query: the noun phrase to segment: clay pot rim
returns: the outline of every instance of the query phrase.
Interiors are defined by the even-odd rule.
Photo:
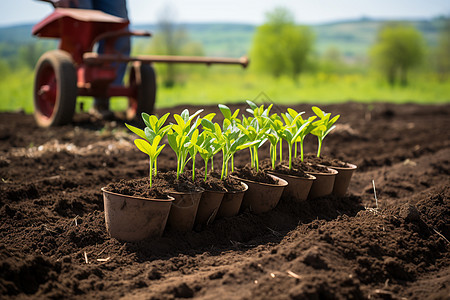
[[[340,167],[330,166],[326,166],[326,167],[337,170],[337,171],[342,170],[352,170],[357,169],[357,166],[353,164],[349,163],[346,164],[350,166],[348,167]]]
[[[175,198],[169,195],[165,195],[170,199],[149,198],[146,198],[137,196],[133,196],[129,195],[121,194],[109,191],[105,189],[107,187],[102,187],[101,190],[102,192],[113,195],[126,198],[140,200],[146,201],[165,202],[171,202],[175,200]]]
[[[284,187],[288,185],[288,182],[285,180],[274,175],[270,174],[267,174],[273,178],[274,176],[275,178],[273,179],[279,182],[275,184],[264,183],[246,179],[234,176],[235,175],[229,175],[232,177],[238,180],[244,181],[244,180],[252,183],[259,184],[264,186],[279,187]]]
[[[295,179],[299,179],[298,178],[306,180],[316,180],[316,177],[309,173],[305,172],[308,176],[307,178],[299,176],[289,174],[279,173],[275,172],[277,171],[268,171],[269,174],[274,174],[275,176],[280,175]]]

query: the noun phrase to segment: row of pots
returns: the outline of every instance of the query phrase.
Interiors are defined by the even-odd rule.
[[[270,176],[275,180],[276,184],[260,183],[241,178],[234,178],[242,182],[243,190],[234,192],[223,192],[203,191],[187,193],[175,192],[169,193],[168,199],[149,199],[118,194],[102,189],[104,202],[106,226],[111,237],[130,242],[137,241],[150,237],[161,236],[167,224],[173,229],[179,231],[188,231],[193,229],[196,224],[207,225],[213,222],[215,218],[236,216],[240,211],[248,210],[257,214],[267,212],[275,208],[281,197],[288,197],[296,201],[300,202],[310,198],[315,198],[333,194],[337,196],[345,195],[353,172],[357,167],[351,164],[349,168],[332,167],[329,173],[309,173],[307,178],[271,172]]]

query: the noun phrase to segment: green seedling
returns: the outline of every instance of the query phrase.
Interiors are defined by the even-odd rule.
[[[200,123],[200,117],[198,117],[192,124],[192,120],[204,110],[198,111],[192,115],[189,115],[189,111],[186,109],[179,115],[174,113],[174,118],[177,123],[172,125],[167,134],[169,144],[175,153],[177,157],[177,179],[179,179],[179,175],[183,173],[187,162],[188,162],[187,157],[190,145],[192,144],[188,143],[194,132]]]
[[[156,161],[158,156],[161,152],[162,150],[165,146],[165,144],[159,146],[159,144],[161,140],[161,136],[157,135],[150,144],[147,140],[141,139],[136,139],[134,142],[137,148],[141,151],[145,153],[149,156],[149,173],[150,187],[152,187],[152,179],[153,171],[152,169],[155,164],[156,167]]]
[[[270,123],[266,118],[259,120],[255,117],[256,118],[247,118],[244,116],[242,116],[242,124],[237,124],[237,126],[246,137],[248,142],[252,143],[252,147],[249,147],[251,160],[251,167],[256,169],[257,173],[259,170],[259,163],[258,150],[268,139],[265,133],[271,128],[265,125]],[[264,127],[260,128],[260,120]]]
[[[312,109],[315,114],[321,119],[313,123],[314,127],[311,131],[311,134],[316,135],[318,139],[318,146],[317,157],[320,157],[321,150],[324,138],[336,127],[334,123],[339,119],[340,115],[337,115],[331,119],[330,118],[331,114],[330,113],[326,113],[316,106],[313,106]]]
[[[219,145],[223,155],[221,178],[223,180],[228,174],[228,166],[231,160],[231,170],[234,171],[233,160],[234,154],[238,151],[244,149],[253,145],[253,143],[248,143],[246,136],[242,135],[239,129],[229,121],[224,123],[225,127],[223,131],[218,123],[213,123],[209,120],[203,119],[201,123],[205,131],[208,131],[208,134],[214,138],[216,143]]]
[[[290,120],[292,120],[296,119],[296,127],[297,129],[301,127],[305,122],[309,122],[307,126],[303,127],[303,129],[300,133],[294,145],[294,152],[296,155],[297,151],[297,142],[300,146],[300,153],[302,163],[304,160],[304,153],[303,146],[305,137],[316,127],[311,123],[318,117],[314,116],[313,116],[305,120],[301,116],[304,112],[299,113],[294,110],[288,107],[286,117]]]
[[[147,127],[143,130],[131,125],[125,123],[126,127],[131,131],[149,143],[153,144],[154,137],[159,136],[162,140],[166,134],[170,129],[172,125],[167,125],[163,127],[164,124],[170,114],[171,113],[167,113],[158,119],[155,115],[149,115],[145,113],[142,113],[142,118]],[[157,175],[157,161],[155,158],[154,163],[154,175]]]
[[[296,123],[298,119],[299,119],[301,114],[299,114],[291,121],[290,117],[286,116],[286,114],[282,114],[283,118],[285,121],[287,126],[284,130],[280,135],[282,139],[286,141],[288,143],[289,161],[289,169],[292,169],[292,148],[293,144],[295,144],[299,136],[304,128],[308,126],[309,122],[305,122],[304,124],[299,127],[295,126],[297,125]]]
[[[205,167],[205,176],[204,180],[206,181],[207,180],[208,168],[208,164],[209,160],[212,160],[213,156],[221,150],[221,144],[217,142],[213,135],[211,135],[209,131],[204,131],[199,135],[198,139],[198,143],[199,147],[203,149],[205,151],[199,151],[200,155],[204,161]],[[212,171],[213,169],[213,165],[211,169]]]

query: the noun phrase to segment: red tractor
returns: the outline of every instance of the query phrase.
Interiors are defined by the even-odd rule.
[[[71,122],[75,111],[77,96],[109,97],[118,96],[124,96],[128,98],[127,120],[133,119],[142,112],[152,113],[156,95],[156,76],[151,63],[189,63],[216,64],[238,64],[246,67],[249,61],[245,56],[239,59],[175,56],[167,56],[149,55],[132,57],[119,54],[114,49],[115,40],[122,36],[151,36],[149,32],[128,31],[129,21],[100,11],[64,8],[57,8],[51,14],[33,27],[32,33],[41,38],[60,38],[59,49],[46,52],[40,58],[37,64],[36,69],[34,88],[34,98],[35,118],[38,125],[44,127],[62,125]],[[126,62],[130,65],[128,85],[111,85],[117,75],[117,71],[115,66],[117,62]],[[98,54],[93,52],[94,46],[101,40],[105,40],[105,54]]]

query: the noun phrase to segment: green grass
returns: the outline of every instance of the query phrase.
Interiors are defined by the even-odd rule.
[[[297,82],[288,77],[274,78],[238,68],[217,66],[207,69],[203,72],[186,75],[184,83],[173,88],[166,88],[160,83],[158,87],[156,108],[161,108],[184,104],[197,105],[224,103],[238,103],[248,99],[258,102],[271,102],[281,104],[310,103],[321,104],[345,102],[349,100],[368,103],[378,101],[397,103],[411,102],[416,103],[450,103],[450,80],[440,82],[435,75],[418,74],[410,77],[410,84],[406,87],[391,87],[382,80],[373,75],[350,74],[346,75],[339,75],[320,73],[302,75]],[[32,92],[33,78],[32,70],[21,70],[9,74],[0,81],[0,111],[12,111],[23,110],[30,114],[33,110]],[[124,110],[127,104],[126,98],[113,98],[112,105],[113,110]],[[77,102],[85,102],[85,109],[89,108],[93,102],[90,98],[82,97]]]

